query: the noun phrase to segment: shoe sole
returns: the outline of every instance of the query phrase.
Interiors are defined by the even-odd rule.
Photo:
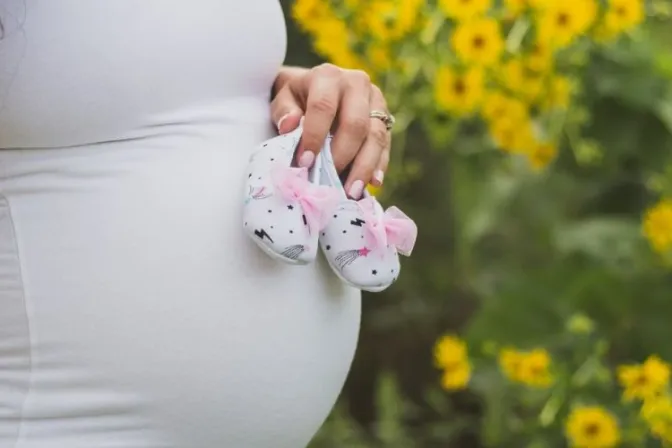
[[[325,256],[328,264],[333,272],[341,281],[347,285],[360,290],[375,293],[381,292],[390,287],[391,285],[376,287],[362,287],[361,285],[357,285],[350,281],[344,278],[338,270],[333,264],[329,262],[329,259]]]
[[[287,258],[280,255],[254,237],[254,236],[249,237],[263,252],[276,261],[279,261],[291,265],[296,265],[298,266],[310,264],[313,260],[306,261]]]

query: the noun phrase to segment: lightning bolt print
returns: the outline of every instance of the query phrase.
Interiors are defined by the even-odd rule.
[[[265,238],[266,238],[272,243],[274,243],[273,239],[270,236],[266,231],[265,229],[258,229],[260,230],[255,230],[254,233],[256,236],[262,240]]]

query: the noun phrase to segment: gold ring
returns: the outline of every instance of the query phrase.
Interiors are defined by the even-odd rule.
[[[383,111],[378,110],[374,110],[370,112],[370,117],[373,118],[380,119],[385,125],[387,130],[390,131],[395,123],[395,119],[394,116]]]

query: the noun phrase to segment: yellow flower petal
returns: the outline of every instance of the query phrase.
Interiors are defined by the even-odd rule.
[[[605,409],[598,406],[583,406],[575,408],[571,411],[566,422],[566,434],[572,446],[578,448],[609,448],[616,447],[620,441],[621,437],[618,422],[614,415]]]
[[[463,361],[447,366],[444,370],[441,380],[441,386],[446,390],[458,390],[466,388],[469,382],[471,375],[471,366],[468,361]]]
[[[668,251],[672,248],[672,199],[664,199],[648,210],[644,216],[643,229],[644,234],[647,238],[654,249],[661,253]]]

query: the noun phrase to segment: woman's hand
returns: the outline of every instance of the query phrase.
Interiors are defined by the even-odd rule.
[[[381,185],[389,161],[390,151],[390,133],[382,120],[370,117],[370,113],[375,110],[387,112],[386,102],[379,88],[372,84],[367,74],[363,71],[342,69],[330,64],[324,64],[311,69],[283,67],[276,80],[274,90],[276,94],[271,105],[273,119],[281,135],[294,130],[299,124],[301,117],[305,116],[303,125],[304,129],[297,155],[298,165],[305,167],[311,167],[329,132],[333,130],[332,150],[337,171],[341,172],[352,163],[352,168],[344,186],[347,193],[352,199],[360,199],[365,186],[370,183],[377,186]]]

